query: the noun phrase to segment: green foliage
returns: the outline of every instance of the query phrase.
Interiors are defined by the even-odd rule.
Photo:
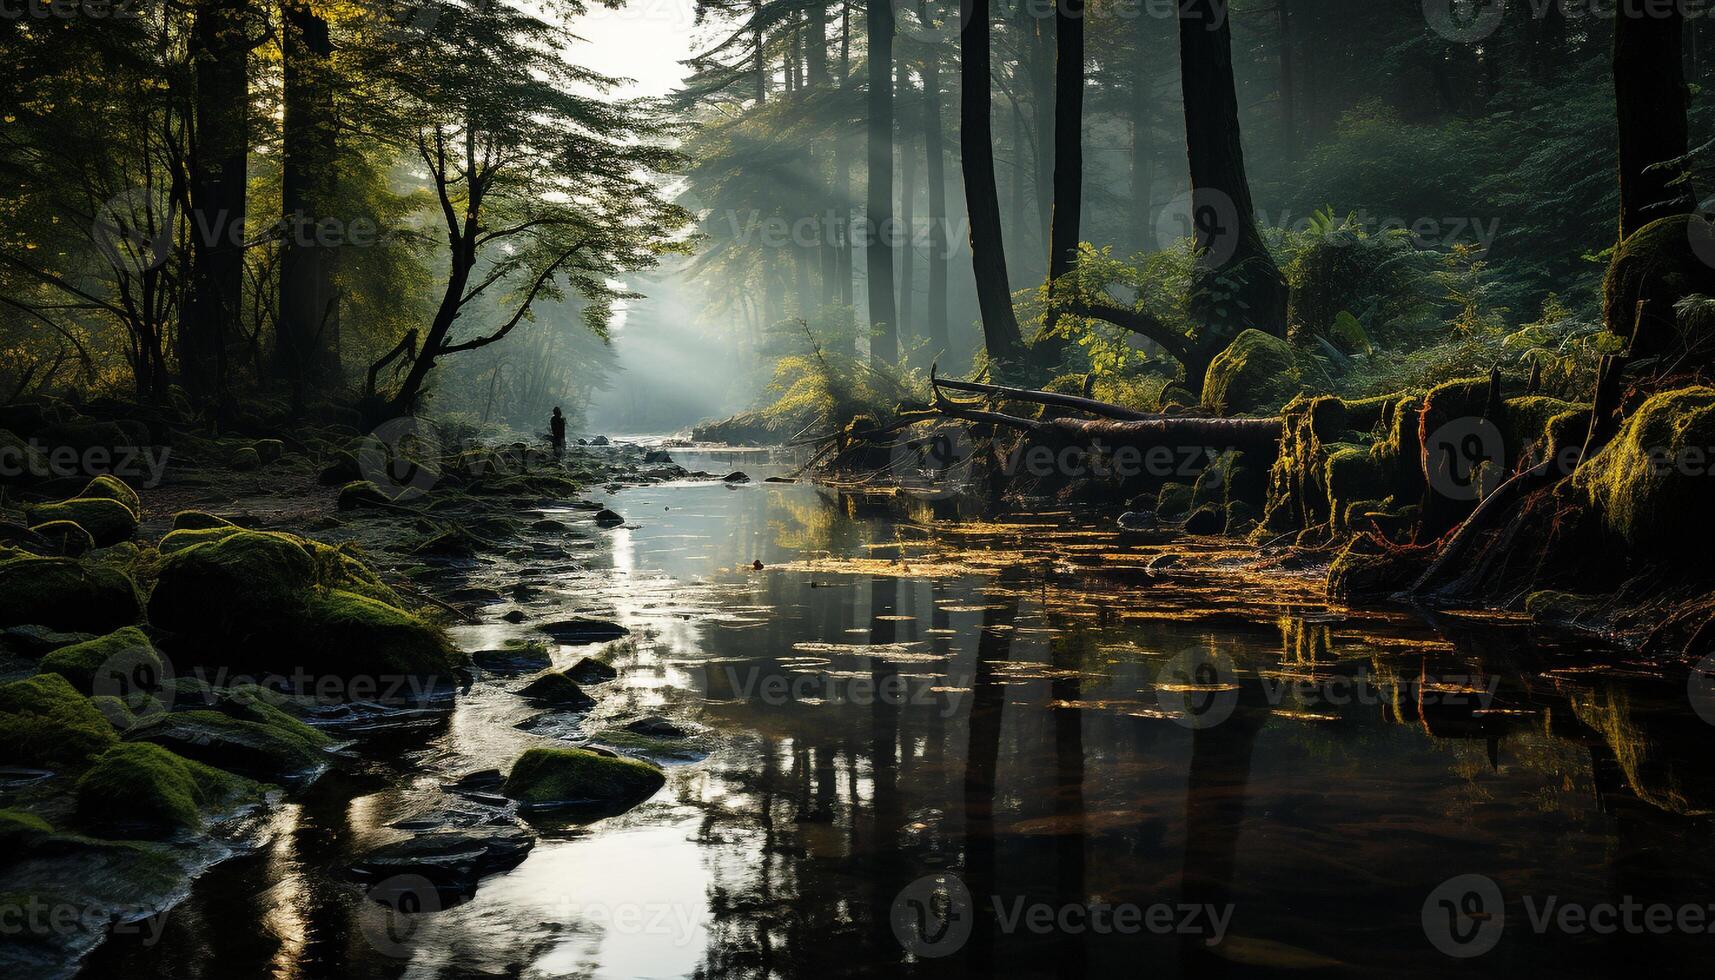
[[[767,389],[776,398],[761,411],[766,419],[801,429],[842,428],[856,417],[888,418],[900,403],[926,401],[927,381],[919,371],[876,364],[868,358],[857,355],[845,341],[842,326],[848,322],[842,313],[835,313],[821,332],[809,324],[799,323],[778,333],[780,347],[788,350],[775,363],[774,376]]]

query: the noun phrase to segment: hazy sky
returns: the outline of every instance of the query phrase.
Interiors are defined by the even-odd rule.
[[[693,0],[633,0],[617,11],[597,7],[571,23],[571,30],[590,43],[575,47],[571,54],[574,61],[606,74],[635,80],[622,94],[633,95],[663,95],[683,80],[686,70],[679,62],[691,55],[694,14]]]

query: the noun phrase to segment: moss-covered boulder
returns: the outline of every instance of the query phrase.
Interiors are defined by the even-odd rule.
[[[358,480],[347,483],[340,489],[337,500],[337,508],[342,511],[389,507],[395,504],[394,498],[373,482],[365,480]]]
[[[329,737],[254,696],[223,694],[216,703],[221,710],[175,711],[133,731],[130,739],[160,745],[186,758],[270,782],[286,782],[313,777],[327,767],[324,750],[331,742]]]
[[[83,499],[113,499],[123,504],[134,513],[140,515],[142,511],[141,499],[136,491],[117,477],[103,474],[92,479],[76,497]]]
[[[262,465],[267,465],[277,461],[283,457],[285,450],[283,440],[271,438],[259,440],[251,447]]]
[[[232,528],[237,526],[226,520],[215,515],[200,511],[188,510],[176,513],[172,519],[171,530],[201,530],[215,528]]]
[[[80,525],[68,520],[54,520],[31,527],[30,531],[39,536],[49,544],[55,554],[73,558],[81,556],[96,547],[94,537]]]
[[[1609,330],[1625,338],[1637,333],[1631,352],[1638,357],[1654,356],[1683,347],[1679,320],[1673,308],[1680,299],[1693,294],[1715,296],[1715,268],[1699,251],[1715,256],[1715,241],[1703,216],[1673,215],[1653,221],[1633,233],[1617,245],[1604,282],[1604,322]],[[1685,370],[1699,365],[1681,364]],[[1694,242],[1693,236],[1701,236],[1702,242]]]
[[[502,787],[502,792],[532,810],[567,810],[601,814],[621,812],[649,798],[664,785],[665,779],[661,769],[643,762],[576,748],[534,748],[525,752],[516,762]]]
[[[1337,443],[1328,447],[1323,484],[1327,494],[1328,512],[1334,531],[1341,532],[1352,530],[1349,512],[1357,502],[1375,502],[1388,494],[1388,482],[1381,463],[1372,455],[1370,446],[1352,443]]]
[[[0,686],[0,757],[12,765],[39,766],[57,769],[81,769],[90,758],[106,750],[117,740],[114,732],[101,712],[59,674],[41,674]]]
[[[1213,359],[1204,378],[1202,401],[1204,407],[1223,415],[1273,415],[1296,396],[1305,390],[1324,390],[1330,385],[1326,373],[1313,357],[1299,353],[1286,341],[1256,329],[1248,329],[1239,334],[1230,345]]]
[[[45,819],[37,815],[14,809],[0,809],[0,853],[9,857],[20,856],[26,851],[52,836],[53,828]],[[0,858],[0,862],[4,862],[5,858]]]
[[[245,472],[257,470],[262,465],[260,457],[255,448],[246,445],[234,451],[228,460],[228,469],[239,472]]]
[[[82,692],[121,695],[137,690],[151,690],[160,684],[164,673],[163,663],[148,636],[136,627],[125,627],[96,639],[60,648],[44,657],[39,666],[40,672],[59,674]]]
[[[224,538],[242,529],[227,527],[188,528],[169,531],[157,545],[158,552],[163,555],[170,555],[198,545]]]
[[[243,637],[269,634],[304,607],[316,578],[316,565],[308,553],[288,536],[264,532],[240,531],[173,552],[162,565],[149,605],[150,620],[157,626],[180,634],[228,634],[233,642],[241,642]],[[194,531],[169,534],[198,534]]]
[[[1645,561],[1703,565],[1708,548],[1715,543],[1715,511],[1709,505],[1715,459],[1715,388],[1693,387],[1656,394],[1637,408],[1611,443],[1574,473],[1573,482],[1597,509],[1604,527]]]
[[[137,514],[122,502],[109,498],[73,498],[59,502],[33,505],[25,508],[25,513],[33,525],[57,521],[68,521],[76,524],[88,531],[97,547],[106,547],[131,539],[137,531],[139,520]]]
[[[126,743],[109,748],[79,779],[75,788],[77,822],[102,836],[156,838],[170,836],[179,831],[200,829],[210,817],[231,807],[260,797],[260,787],[246,779],[179,756],[161,746],[145,743]]]
[[[23,557],[0,561],[0,626],[34,624],[58,629],[107,632],[142,620],[142,604],[135,583],[121,571],[102,565],[82,564],[71,559]]]
[[[300,643],[307,669],[313,674],[348,677],[357,674],[379,677],[405,677],[434,682],[434,687],[447,687],[457,683],[457,669],[465,659],[436,627],[404,611],[362,595],[336,589],[318,592],[310,599],[302,622]]]

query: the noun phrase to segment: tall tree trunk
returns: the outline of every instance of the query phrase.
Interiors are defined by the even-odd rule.
[[[872,359],[880,363],[895,364],[898,356],[897,322],[894,296],[892,199],[893,195],[893,67],[894,17],[890,0],[867,0],[867,145],[866,264],[868,307]]]
[[[851,156],[851,141],[842,128],[834,139],[836,201],[839,214],[835,231],[836,241],[836,263],[839,282],[838,299],[841,306],[851,307],[855,306],[853,256],[849,233],[852,205],[850,170]],[[840,88],[845,89],[851,85],[850,55],[850,27],[849,6],[841,4]]]
[[[916,253],[915,216],[915,198],[919,167],[913,141],[904,137],[904,127],[901,125],[901,137],[898,141],[901,164],[901,183],[899,199],[899,226],[900,232],[898,318],[898,338],[902,348],[915,334],[912,324],[912,309],[914,301]],[[901,64],[897,70],[899,104],[909,106],[911,91],[908,66]]]
[[[923,140],[925,149],[929,231],[927,266],[928,288],[924,320],[931,359],[947,356],[950,345],[947,311],[949,237],[947,233],[946,182],[941,114],[940,65],[939,48],[931,46],[925,57],[923,67]]]
[[[1015,363],[1023,353],[1020,331],[1012,306],[994,168],[991,113],[991,34],[987,0],[961,0],[961,158],[970,227],[970,242],[977,295],[987,351],[991,360],[1004,364]]]
[[[191,189],[191,281],[179,339],[180,367],[188,392],[200,402],[215,400],[218,413],[227,397],[226,345],[239,320],[243,295],[244,254],[243,245],[248,144],[247,33],[251,13],[245,0],[202,0],[197,7],[191,39],[195,56],[195,120],[190,159]]]
[[[1061,0],[1056,6],[1056,52],[1052,208],[1049,238],[1048,270],[1050,279],[1057,279],[1070,272],[1076,261],[1080,237],[1081,193],[1083,170],[1081,139],[1085,71],[1084,60],[1084,0]]]
[[[1293,30],[1293,0],[1277,0],[1277,9],[1279,36],[1279,67],[1281,144],[1287,160],[1297,160],[1299,148],[1297,126],[1296,46]]]
[[[275,354],[275,370],[292,388],[294,408],[301,408],[308,386],[336,384],[339,365],[334,340],[337,301],[333,279],[335,255],[331,246],[318,246],[313,230],[331,206],[336,156],[331,67],[332,47],[326,22],[301,0],[290,0],[282,6],[284,81],[282,129],[282,210],[289,231],[281,255],[278,333]]]
[[[754,62],[754,99],[757,106],[766,103],[768,84],[768,66],[765,48],[765,36],[760,22],[763,8],[762,0],[753,0],[751,9],[752,19],[752,40],[755,51]]]
[[[827,54],[828,39],[827,28],[827,10],[825,5],[819,0],[809,10],[809,30],[807,60],[808,83],[810,87],[826,87],[830,81]]]
[[[1658,10],[1656,5],[1620,4],[1616,11],[1613,61],[1619,140],[1620,238],[1625,238],[1647,223],[1668,215],[1692,212],[1696,201],[1687,185],[1668,186],[1676,174],[1673,168],[1647,169],[1688,153],[1687,119],[1688,94],[1682,63],[1683,14],[1676,2]]]
[[[1244,161],[1231,54],[1231,29],[1227,0],[1183,0],[1179,16],[1181,64],[1190,176],[1193,195],[1192,222],[1200,257],[1193,273],[1192,319],[1230,337],[1250,326],[1280,337],[1286,332],[1287,284],[1257,229]]]
[[[1033,230],[1039,247],[1045,251],[1049,247],[1054,193],[1054,156],[1057,127],[1055,120],[1055,89],[1057,52],[1056,29],[1063,3],[1056,3],[1054,16],[1028,15],[1029,45],[1027,66],[1031,93],[1032,185],[1035,210]]]

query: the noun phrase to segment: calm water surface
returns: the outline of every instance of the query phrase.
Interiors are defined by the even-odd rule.
[[[485,607],[482,625],[455,631],[471,650],[531,632],[498,619],[518,607],[536,622],[578,614],[614,617],[634,633],[609,651],[622,672],[589,716],[542,714],[513,695],[522,678],[480,678],[442,726],[364,747],[364,764],[330,776],[282,812],[269,847],[207,874],[155,944],[116,939],[89,962],[86,976],[231,977],[1131,976],[1337,974],[1598,975],[1704,965],[1713,944],[1702,932],[1600,934],[1532,923],[1545,904],[1693,907],[1712,917],[1711,729],[1692,710],[1678,676],[1574,643],[1555,645],[1508,620],[1327,608],[1315,580],[1245,572],[1242,553],[1211,543],[1180,569],[1144,570],[1159,547],[1070,513],[983,521],[944,502],[856,497],[760,479],[783,470],[758,455],[674,454],[688,468],[749,471],[750,485],[672,484],[622,491],[607,500],[635,526],[603,532],[568,510],[575,529],[470,570],[452,585],[536,586],[530,599]],[[488,812],[441,787],[551,738],[593,739],[665,764],[668,785],[643,807],[590,825],[546,828],[522,866],[484,881],[471,900],[428,915],[391,920],[345,872],[355,853],[405,835],[398,822],[481,819]],[[615,727],[642,714],[663,714],[697,730],[680,746],[628,738]],[[1450,930],[1499,935],[1490,952],[1458,962],[1431,943]],[[1482,875],[1501,895],[1500,915],[1461,918],[1473,880]],[[592,650],[560,648],[562,667]]]

